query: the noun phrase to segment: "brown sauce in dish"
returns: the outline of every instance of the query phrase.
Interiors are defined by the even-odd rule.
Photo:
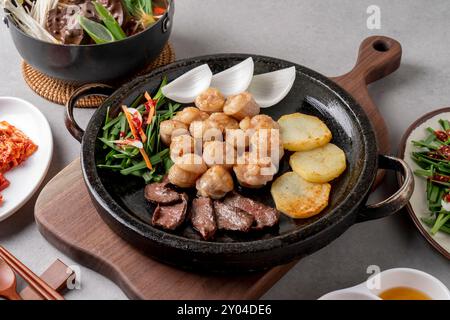
[[[405,287],[395,287],[390,289],[389,289],[382,292],[379,296],[381,299],[386,300],[432,300],[429,296],[422,292],[416,289]]]

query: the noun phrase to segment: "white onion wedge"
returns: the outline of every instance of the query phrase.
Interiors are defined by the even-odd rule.
[[[291,89],[294,83],[296,76],[296,71],[295,67],[288,68],[272,72],[254,76],[248,90],[253,96],[255,100],[260,106],[262,108],[267,108],[277,104],[283,99],[284,99]]]
[[[211,86],[212,87],[219,89],[222,94],[226,97],[238,94],[246,91],[252,81],[254,69],[254,64],[253,59],[250,57],[232,67],[214,75],[212,79]]]
[[[211,82],[212,78],[212,72],[207,64],[204,64],[191,70],[174,80],[170,83],[162,88],[162,93],[168,98],[176,102],[181,103],[192,103],[198,95],[210,87]]]

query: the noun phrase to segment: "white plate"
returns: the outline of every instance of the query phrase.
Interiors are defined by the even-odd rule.
[[[4,220],[10,216],[26,203],[39,187],[46,175],[51,161],[53,150],[53,141],[50,127],[44,115],[33,105],[21,99],[10,97],[0,97],[0,121],[6,121],[26,134],[34,143],[38,145],[38,150],[29,158],[23,163],[3,175],[10,181],[10,186],[1,192],[5,201],[0,208],[0,221]]]
[[[425,218],[429,216],[429,211],[427,207],[426,188],[426,180],[420,177],[414,176],[415,180],[415,188],[413,194],[407,207],[407,209],[415,224],[424,237],[441,253],[445,256],[450,259],[450,235],[439,231],[434,237],[429,233],[430,228],[421,221],[421,218]],[[403,138],[400,147],[400,157],[403,157],[405,161],[413,171],[420,168],[411,158],[410,154],[418,149],[411,144],[413,140],[424,140],[428,135],[425,128],[429,127],[436,129],[440,129],[439,119],[446,119],[450,120],[450,108],[445,108],[432,112],[421,117],[413,124],[410,127]]]

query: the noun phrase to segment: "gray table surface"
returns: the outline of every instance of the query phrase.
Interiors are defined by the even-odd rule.
[[[393,75],[371,86],[370,91],[388,125],[395,153],[402,134],[411,123],[422,114],[449,104],[450,66],[449,61],[450,43],[448,39],[450,4],[447,0],[398,0],[394,1],[378,0],[377,4],[381,9],[381,30],[369,30],[366,25],[368,7],[374,1],[360,0],[283,0],[279,1],[265,0],[185,0],[176,2],[176,13],[173,33],[171,37],[178,59],[199,55],[229,52],[240,52],[267,55],[289,60],[305,65],[329,76],[339,75],[352,69],[359,44],[365,37],[375,34],[389,35],[402,43],[404,52],[401,68]],[[432,249],[416,230],[406,214],[402,213],[382,220],[356,225],[327,247],[301,261],[265,295],[263,299],[315,299],[328,292],[360,283],[367,278],[367,266],[378,265],[382,270],[395,267],[412,267],[431,273],[450,286],[449,262]],[[53,161],[46,182],[79,155],[79,145],[67,132],[63,123],[63,108],[41,98],[29,89],[21,76],[20,59],[6,29],[3,25],[0,34],[0,96],[16,96],[30,101],[43,111],[51,125],[55,144]],[[9,249],[36,272],[41,272],[58,257],[69,264],[77,264],[54,248],[38,233],[33,216],[35,197],[15,215],[0,224],[0,243]],[[67,299],[127,299],[120,289],[109,280],[81,266],[81,289],[70,291]],[[393,192],[397,185],[390,175],[374,198],[380,199]],[[86,124],[94,110],[80,110],[75,113],[81,123]]]

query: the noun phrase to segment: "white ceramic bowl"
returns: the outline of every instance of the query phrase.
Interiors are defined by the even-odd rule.
[[[406,268],[397,268],[384,271],[376,275],[375,275],[359,285],[349,288],[332,292],[323,296],[318,300],[380,300],[379,295],[386,290],[397,287],[406,287],[418,290],[426,294],[433,300],[450,300],[450,293],[447,287],[438,279],[424,272],[418,270]]]
[[[25,162],[4,174],[4,175],[10,182],[10,186],[1,192],[4,198],[4,202],[0,207],[0,222],[10,216],[26,203],[36,191],[46,176],[51,161],[53,150],[53,141],[50,127],[45,117],[40,110],[30,103],[21,99],[12,97],[0,97],[0,121],[6,121],[19,129],[27,135],[34,143],[38,145],[38,150]]]

